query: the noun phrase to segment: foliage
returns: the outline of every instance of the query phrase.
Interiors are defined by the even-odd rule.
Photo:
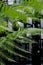
[[[0,58],[1,58],[0,64],[2,64],[2,65],[5,64],[5,61],[8,61],[8,62],[13,62],[13,63],[20,63],[18,62],[15,57],[19,57],[19,58],[22,58],[26,60],[29,60],[31,58],[29,57],[30,51],[26,49],[22,48],[22,46],[23,44],[26,45],[30,43],[32,44],[32,43],[39,43],[36,40],[32,39],[32,35],[40,35],[41,29],[38,29],[38,28],[23,28],[18,25],[17,21],[19,21],[22,20],[23,23],[27,23],[26,19],[27,19],[27,17],[32,17],[34,19],[35,18],[35,20],[40,18],[38,18],[39,15],[37,15],[35,16],[36,12],[34,14],[32,13],[33,11],[34,7],[36,11],[38,8],[36,6],[38,3],[36,4],[35,2],[37,1],[34,2],[32,1],[32,2],[28,2],[28,3],[26,2],[26,4],[24,4],[25,2],[23,3],[23,5],[22,4],[17,6],[17,5],[11,7],[6,4],[5,4],[3,2],[0,2]],[[7,20],[11,20],[12,23],[14,28],[14,30],[13,31],[10,31],[10,29],[7,27],[8,23]],[[17,11],[17,9],[23,10],[25,12],[26,12],[25,14]],[[29,6],[31,5],[31,7],[33,7],[33,8],[28,7]],[[4,20],[4,18],[7,18],[7,20]],[[29,34],[29,36],[27,37],[27,34]],[[27,4],[27,7],[24,6]],[[15,29],[17,29],[17,31],[15,31]],[[26,15],[27,12],[28,16]],[[33,7],[33,5],[36,5]],[[39,10],[41,10],[39,9]],[[25,0],[26,1],[26,0]],[[32,3],[32,4],[31,4]],[[35,4],[34,4],[35,3]],[[38,5],[39,6],[39,5]],[[37,9],[36,8],[37,8]],[[4,60],[3,60],[4,59]]]

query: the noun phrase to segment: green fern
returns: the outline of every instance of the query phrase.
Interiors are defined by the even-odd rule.
[[[19,58],[22,58],[26,60],[29,60],[31,58],[29,57],[30,51],[27,50],[27,49],[22,48],[22,46],[23,44],[26,45],[26,44],[30,44],[31,43],[32,44],[32,43],[39,43],[36,40],[32,39],[32,35],[40,35],[40,33],[42,29],[38,29],[38,28],[23,28],[18,25],[17,21],[22,20],[23,23],[27,23],[26,19],[27,19],[27,17],[30,17],[31,16],[34,19],[35,18],[35,20],[40,19],[35,16],[35,14],[32,14],[31,8],[30,11],[28,11],[29,10],[28,7],[26,8],[24,6],[27,4],[27,6],[30,6],[30,5],[32,6],[35,5],[33,8],[35,8],[35,10],[38,10],[36,9],[36,3],[35,3],[36,1],[34,2],[34,4],[31,5],[31,3],[33,3],[33,1],[28,3],[26,2],[26,4],[25,5],[24,4],[23,5],[22,4],[17,6],[15,5],[15,7],[13,6],[13,7],[11,7],[6,4],[5,4],[3,2],[0,2],[0,13],[2,14],[0,15],[0,36],[2,34],[2,36],[0,37],[0,59],[2,60],[0,61],[0,65],[3,65],[6,64],[4,60],[8,61],[8,62],[20,63],[16,59],[15,57],[19,57]],[[6,18],[7,17],[8,19],[11,20],[14,28],[17,28],[17,31],[13,30],[13,31],[10,31],[9,28],[7,27],[8,23],[3,20],[3,18]],[[30,16],[28,16],[25,14],[16,11],[17,8],[18,7],[18,9],[21,9],[29,13],[28,14],[31,13],[31,15]],[[6,36],[3,36],[3,33],[6,34]],[[27,37],[27,34],[30,34],[30,36]],[[2,4],[3,4],[3,7],[2,7]],[[40,6],[38,5],[38,7]],[[19,28],[21,29],[19,30]],[[19,43],[21,43],[19,44]],[[3,60],[3,59],[5,59]],[[26,1],[26,0],[25,0]],[[21,6],[21,7],[20,7]],[[24,8],[23,7],[24,7]],[[15,8],[15,9],[14,8]],[[39,9],[40,10],[40,9]],[[35,12],[36,13],[36,12]],[[38,16],[38,15],[37,15]]]

